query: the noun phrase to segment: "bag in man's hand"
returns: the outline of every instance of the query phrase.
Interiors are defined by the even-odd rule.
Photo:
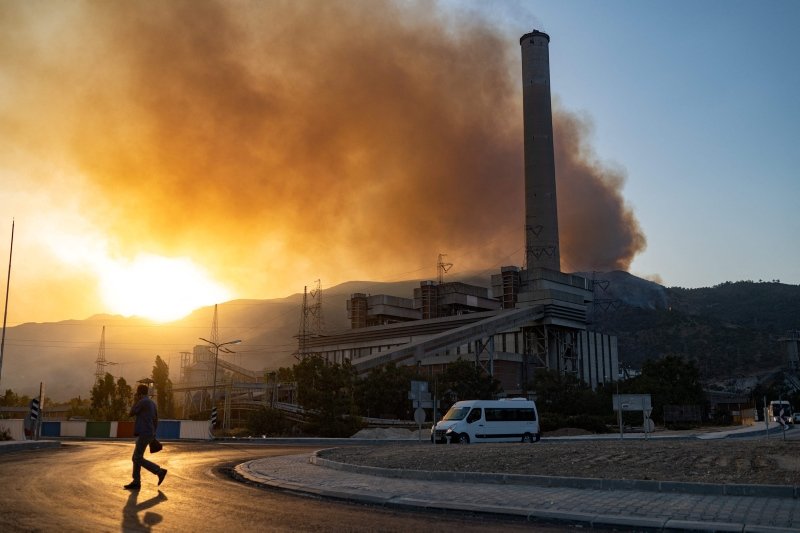
[[[163,446],[156,438],[152,438],[154,439],[149,443],[149,449],[150,453],[155,453],[161,450],[162,450]]]

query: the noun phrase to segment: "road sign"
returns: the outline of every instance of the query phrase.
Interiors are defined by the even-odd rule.
[[[651,399],[651,395],[647,394],[613,394],[613,409],[616,411],[639,411],[652,410]]]
[[[33,422],[37,421],[39,417],[40,408],[39,399],[35,398],[30,401],[30,417]]]
[[[428,381],[423,381],[411,380],[411,392],[413,393],[428,392]]]
[[[421,408],[417,408],[414,413],[414,418],[415,422],[419,425],[423,424],[426,420],[426,415],[425,410]]]
[[[213,407],[211,411],[211,423],[212,427],[216,427],[217,421],[217,407]]]
[[[422,392],[418,393],[410,392],[408,394],[408,399],[416,401],[426,401],[430,402],[432,399],[432,394],[429,392]]]

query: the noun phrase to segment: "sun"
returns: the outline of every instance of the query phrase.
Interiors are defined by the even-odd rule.
[[[101,293],[105,304],[112,313],[128,316],[138,316],[161,322],[165,322],[182,318],[198,307],[229,300],[232,296],[225,287],[211,279],[206,271],[187,258],[171,258],[143,253],[131,261],[115,261],[107,264],[100,274]]]

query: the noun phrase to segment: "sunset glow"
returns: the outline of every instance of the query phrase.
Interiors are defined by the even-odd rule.
[[[538,27],[551,35],[552,107],[561,267],[565,272],[628,271],[689,288],[748,278],[800,282],[795,236],[798,228],[796,150],[798,68],[790,68],[798,42],[799,2],[780,0],[765,6],[735,1],[723,17],[714,3],[552,2],[457,0],[262,0],[139,2],[64,2],[41,0],[0,3],[0,186],[0,254],[8,259],[11,222],[15,219],[14,266],[8,305],[9,324],[83,318],[102,313],[140,314],[165,320],[234,295],[247,299],[286,298],[319,278],[326,288],[351,280],[435,279],[437,255],[446,252],[455,276],[469,272],[495,273],[507,265],[523,266],[526,245],[520,36]],[[732,54],[730,35],[768,34]]]
[[[131,262],[117,263],[106,268],[101,274],[102,296],[110,312],[127,316],[138,316],[158,321],[169,321],[183,317],[196,308],[230,299],[231,295],[227,289],[209,278],[208,274],[189,259],[181,258],[169,258],[151,255],[141,255]]]

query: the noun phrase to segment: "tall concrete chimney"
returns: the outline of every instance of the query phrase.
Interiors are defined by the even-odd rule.
[[[560,260],[552,119],[549,62],[549,34],[535,30],[521,37],[523,96],[525,191],[526,266],[528,270],[540,267],[560,271]]]

